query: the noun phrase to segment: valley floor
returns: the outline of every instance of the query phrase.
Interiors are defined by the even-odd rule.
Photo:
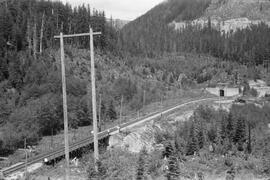
[[[140,125],[128,130],[128,135],[122,134],[123,138],[125,136],[140,137],[144,137],[140,139],[129,139],[128,145],[126,143],[123,147],[123,142],[117,141],[119,142],[113,142],[114,144],[109,145],[114,147],[108,147],[113,151],[119,151],[119,152],[128,150],[126,153],[133,157],[138,155],[131,149],[125,149],[119,150],[125,146],[129,146],[131,147],[134,143],[138,145],[143,144],[147,144],[152,139],[145,139],[144,135],[148,129],[144,127],[152,126],[154,122],[148,122],[148,123]],[[231,106],[232,100],[226,100],[219,102],[217,101],[209,101],[191,104],[181,108],[176,112],[169,115],[163,118],[164,121],[172,122],[179,121],[187,121],[192,115],[192,114],[196,108],[201,105],[209,105],[218,106],[220,102],[221,104],[223,108],[227,108]],[[189,171],[192,170],[197,171],[196,168],[205,168],[205,171],[209,171],[209,173],[205,173],[205,178],[210,180],[211,179],[224,179],[222,173],[214,170],[209,170],[215,167],[208,167],[205,165],[198,163],[196,159],[190,159],[185,164],[181,164],[181,168]],[[88,179],[87,176],[87,169],[89,165],[89,159],[91,159],[92,153],[83,156],[79,161],[78,167],[72,162],[71,173],[71,179],[79,179],[84,180]],[[34,174],[38,174],[38,177],[50,177],[54,180],[59,179],[63,179],[64,175],[64,167],[63,160],[54,167],[44,167],[39,171]],[[153,178],[163,180],[167,179],[163,176]],[[118,137],[122,135],[120,135],[113,135]],[[109,139],[115,139],[113,136]],[[217,164],[218,163],[219,159],[216,159]],[[133,136],[134,133],[137,136]],[[141,148],[140,146],[135,148]],[[119,156],[115,158],[120,158]],[[182,179],[185,179],[183,176]],[[187,179],[191,178],[186,178]]]

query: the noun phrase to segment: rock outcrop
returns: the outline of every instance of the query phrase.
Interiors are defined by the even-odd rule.
[[[142,127],[140,127],[136,129],[131,132],[127,133],[122,132],[122,133],[111,136],[109,140],[109,145],[108,149],[117,148],[119,148],[127,150],[134,153],[139,153],[144,147],[149,152],[151,152],[158,148],[160,149],[160,145],[156,145],[155,142],[155,132],[156,130],[152,123],[148,123],[148,124]]]
[[[208,8],[204,12],[203,16],[191,21],[181,21],[179,22],[174,20],[168,25],[173,27],[177,30],[183,29],[189,25],[203,27],[209,26],[208,25],[209,20],[211,20],[211,26],[216,29],[223,33],[227,33],[234,32],[238,29],[244,29],[248,28],[252,25],[257,25],[261,23],[264,23],[270,26],[270,1],[266,0],[212,0],[212,1]]]

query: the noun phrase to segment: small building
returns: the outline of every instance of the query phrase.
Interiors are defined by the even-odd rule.
[[[207,91],[212,94],[215,95],[222,97],[231,97],[241,95],[241,92],[243,92],[243,87],[230,87],[228,83],[218,83],[216,87],[210,88],[206,88]]]
[[[268,94],[270,94],[270,86],[267,85],[267,83],[261,80],[253,81],[255,80],[250,80],[248,83],[251,89],[255,89],[257,92],[258,93],[258,97],[263,97],[267,95]]]

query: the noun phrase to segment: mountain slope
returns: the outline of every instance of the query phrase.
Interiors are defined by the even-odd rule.
[[[244,63],[262,64],[266,60],[270,58],[270,39],[268,38],[270,33],[270,10],[270,0],[204,0],[168,0],[158,5],[145,14],[134,21],[129,23],[122,29],[119,43],[120,49],[128,52],[134,55],[139,55],[151,57],[156,56],[162,56],[168,53],[179,53],[183,52],[204,53],[223,59],[237,61]]]
[[[208,16],[215,18],[215,17],[220,18],[223,20],[245,17],[251,20],[264,20],[269,21],[270,19],[270,1],[268,0],[213,0],[210,5],[207,9],[204,14],[205,17],[210,17]]]
[[[116,19],[109,18],[111,19],[106,19],[107,23],[108,23],[117,30],[118,30],[122,29],[125,25],[129,23],[131,21],[126,20]]]
[[[173,43],[165,42],[169,39],[173,39],[174,35],[170,33],[171,29],[168,25],[172,20],[179,19],[190,20],[195,19],[201,16],[206,8],[207,8],[211,0],[170,0],[162,3],[158,5],[152,9],[144,15],[131,22],[125,26],[122,30],[120,40],[124,43],[120,44],[121,48],[130,52],[133,54],[140,54],[142,53],[149,56],[153,56],[157,51],[165,51],[171,49],[175,49],[175,44]],[[147,52],[142,52],[142,49],[144,50]]]

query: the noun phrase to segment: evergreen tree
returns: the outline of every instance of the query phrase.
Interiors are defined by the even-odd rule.
[[[16,89],[20,89],[22,87],[23,83],[23,77],[20,67],[20,61],[19,61],[17,56],[15,55],[9,55],[9,60],[10,62],[9,67],[8,71],[9,69],[9,83],[11,86],[12,87]]]
[[[9,74],[8,69],[8,65],[6,61],[6,58],[2,58],[0,55],[0,82],[8,78],[8,72]],[[1,44],[1,39],[0,42]],[[1,53],[1,49],[0,51]]]
[[[265,173],[270,174],[270,137],[268,136],[269,137],[265,137],[263,143],[263,159],[262,157],[263,163],[263,169]]]
[[[107,117],[111,120],[116,120],[117,118],[117,114],[114,106],[113,101],[111,101],[107,110],[107,114],[106,112]]]
[[[174,152],[171,142],[166,142],[165,147],[165,149],[163,153],[163,157],[169,158],[173,153]]]
[[[204,146],[205,141],[204,138],[204,134],[202,129],[200,129],[197,135],[198,143],[199,148],[202,149]]]
[[[222,116],[221,120],[220,124],[221,122],[220,136],[223,141],[227,136],[227,132],[226,125],[227,121],[226,123],[227,118],[225,118]]]
[[[245,142],[246,138],[246,134],[245,119],[241,117],[240,118],[239,117],[237,121],[236,128],[234,138],[234,142],[237,143],[238,143],[238,148],[239,150],[243,150],[243,143]]]
[[[192,122],[189,133],[189,136],[186,149],[186,155],[194,155],[194,154],[198,149],[197,142],[197,138],[196,140],[195,134],[194,123]]]
[[[210,129],[209,131],[208,129],[207,136],[208,134],[208,138],[212,143],[216,142],[217,135],[217,131],[214,125],[212,125]]]
[[[163,152],[163,156],[166,157],[168,163],[168,167],[166,175],[167,179],[170,180],[178,179],[179,174],[179,170],[178,161],[176,154],[177,154],[174,149],[171,142],[167,142],[165,146],[165,151]]]
[[[166,175],[168,180],[178,180],[179,178],[179,169],[178,160],[175,154],[176,153],[172,154],[171,154],[168,159],[168,170]]]
[[[248,124],[248,139],[247,150],[249,154],[252,152],[251,139],[251,126],[249,122]]]
[[[137,173],[136,180],[143,180],[145,176],[146,168],[147,168],[146,166],[146,162],[147,152],[145,146],[141,151],[139,155],[138,163],[136,164],[138,164],[137,167]]]
[[[195,132],[195,136],[197,140],[199,150],[200,149],[204,147],[205,140],[204,131],[204,129],[203,122],[208,119],[203,119],[201,116],[202,114],[198,112],[195,112],[194,123]]]
[[[231,113],[229,113],[227,121],[226,132],[227,136],[232,143],[234,134],[233,132],[234,130],[233,126],[234,128],[233,122],[233,118]]]
[[[174,79],[172,74],[170,74],[169,77],[169,83],[173,84],[174,83]]]
[[[106,113],[106,107],[104,102],[102,100],[101,105],[101,119],[104,120]]]

